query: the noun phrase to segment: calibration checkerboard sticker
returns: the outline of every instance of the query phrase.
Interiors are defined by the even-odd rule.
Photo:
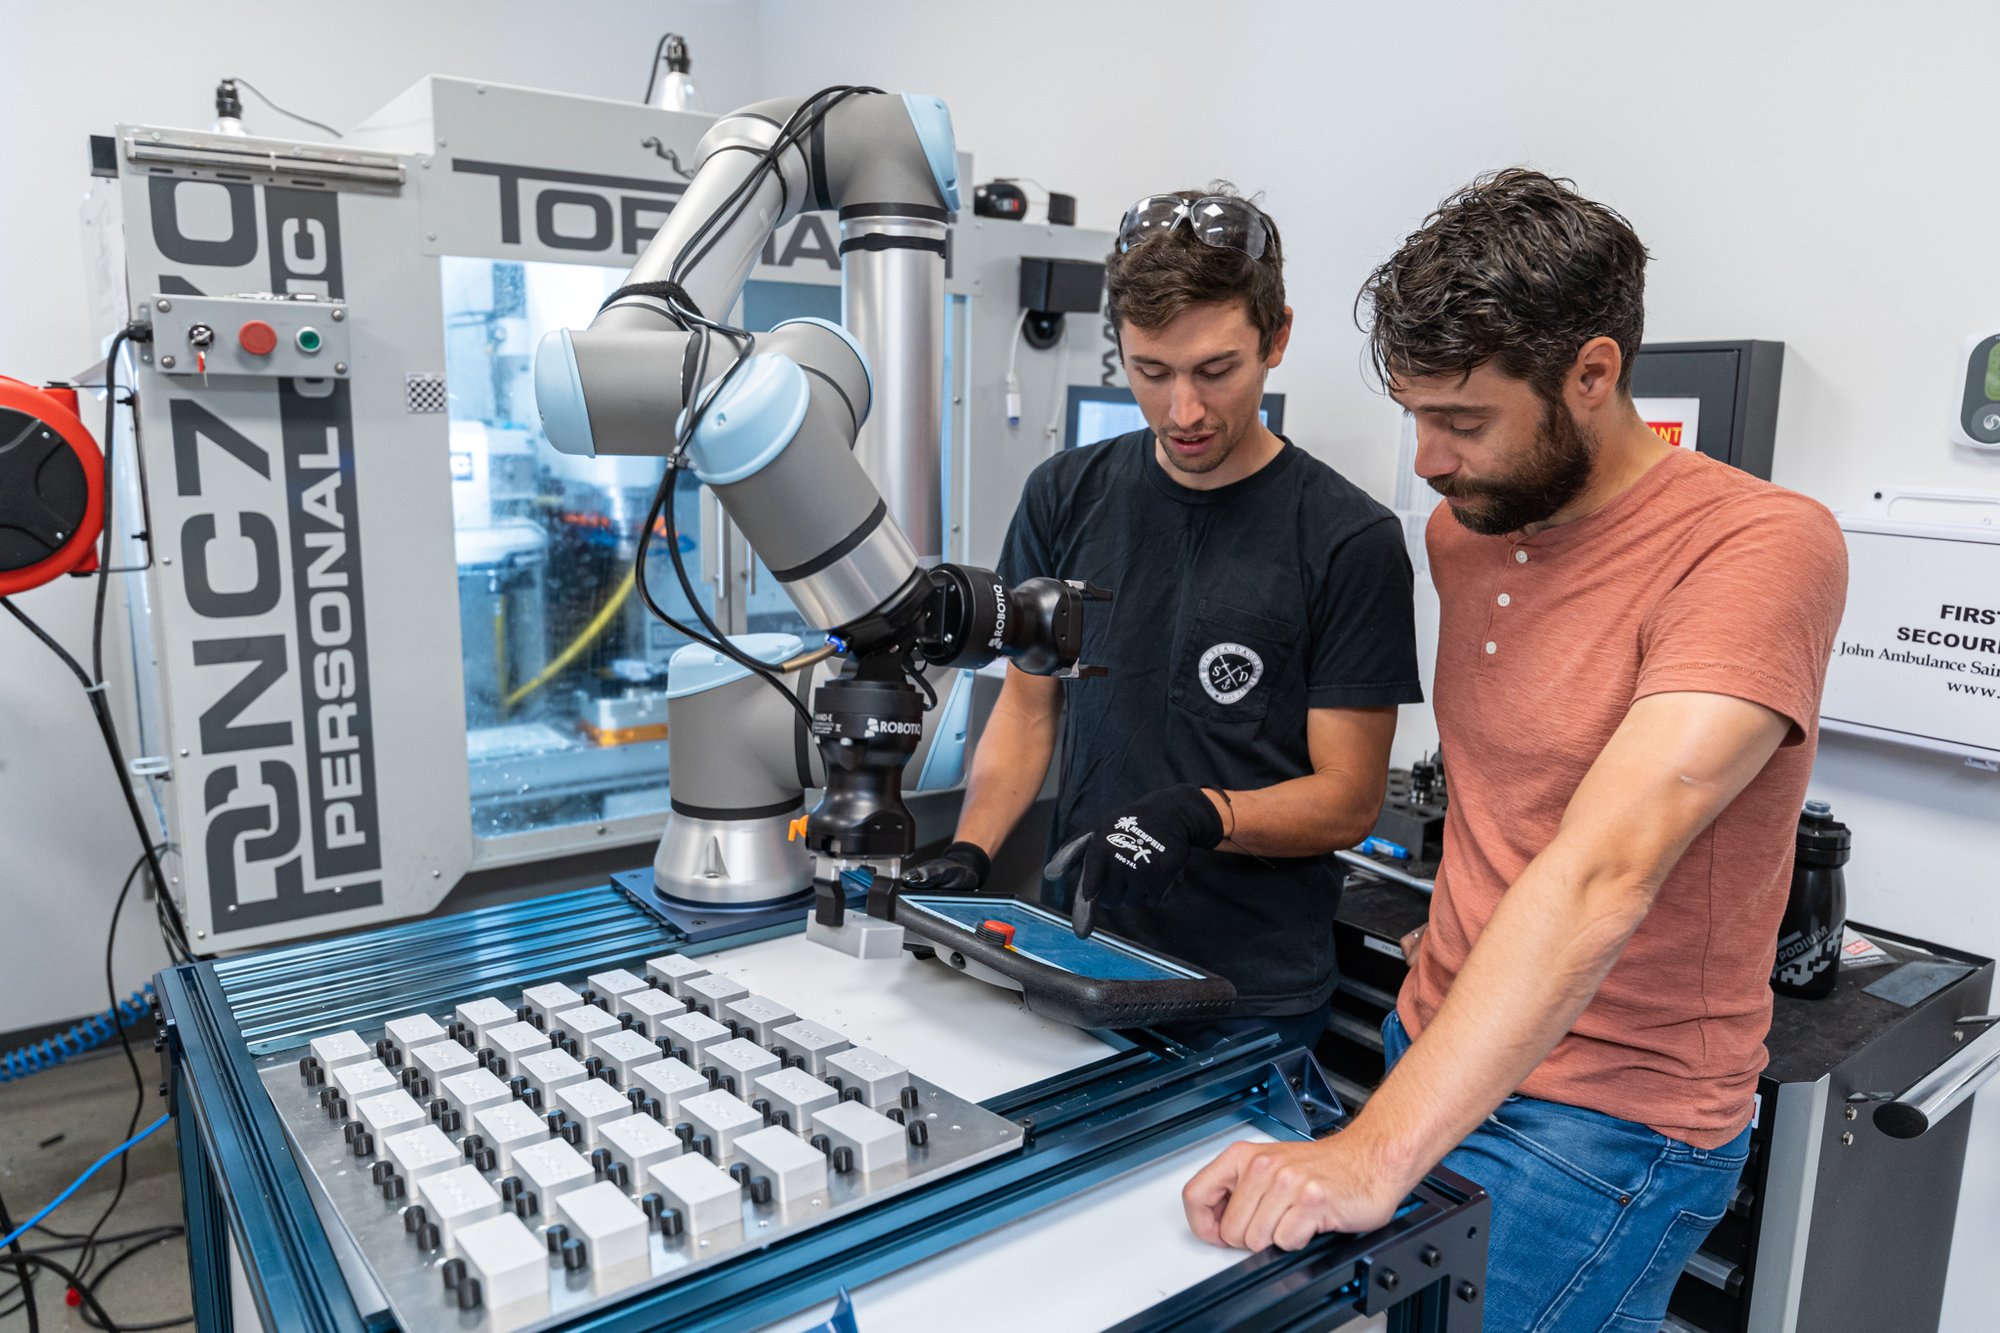
[[[432,373],[420,373],[406,375],[407,411],[412,414],[440,413],[446,411],[447,401],[445,381],[443,375]]]

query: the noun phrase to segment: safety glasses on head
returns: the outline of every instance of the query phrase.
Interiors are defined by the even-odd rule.
[[[1141,200],[1127,211],[1118,230],[1117,249],[1122,254],[1152,235],[1166,233],[1185,221],[1195,239],[1212,246],[1236,250],[1255,260],[1262,259],[1271,237],[1268,222],[1260,210],[1244,199],[1225,195],[1210,195],[1189,199],[1176,195],[1154,195]]]

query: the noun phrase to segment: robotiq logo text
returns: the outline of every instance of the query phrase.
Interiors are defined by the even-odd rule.
[[[189,661],[204,706],[198,724],[199,759],[188,780],[199,778],[203,828],[184,830],[182,855],[205,870],[215,934],[381,903],[382,866],[349,384],[335,379],[272,380],[278,417],[276,449],[257,423],[229,423],[209,404],[242,401],[242,395],[173,397],[169,403],[177,531],[155,534],[164,555],[179,558],[183,591],[192,615],[215,626],[188,644]],[[344,297],[337,195],[264,187],[262,236],[257,225],[258,192],[248,185],[156,178],[150,182],[151,223],[159,254],[214,282],[268,254],[270,291]],[[188,185],[228,192],[229,235],[221,239],[189,238],[181,225],[177,195]],[[178,274],[160,273],[159,291],[194,293],[193,284]],[[298,729],[283,686],[298,690]],[[264,285],[245,273],[242,286]]]

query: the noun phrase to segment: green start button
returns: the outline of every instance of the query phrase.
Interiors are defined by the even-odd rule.
[[[317,353],[322,347],[322,336],[317,329],[307,326],[299,330],[295,336],[295,343],[300,351],[307,354]]]

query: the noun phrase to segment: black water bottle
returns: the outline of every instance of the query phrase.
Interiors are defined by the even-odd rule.
[[[1776,961],[1770,982],[1776,993],[1806,999],[1820,999],[1832,994],[1838,977],[1845,922],[1846,901],[1843,868],[1850,856],[1850,830],[1833,818],[1828,802],[1814,800],[1806,802],[1798,827],[1795,862],[1786,911],[1780,925]]]

